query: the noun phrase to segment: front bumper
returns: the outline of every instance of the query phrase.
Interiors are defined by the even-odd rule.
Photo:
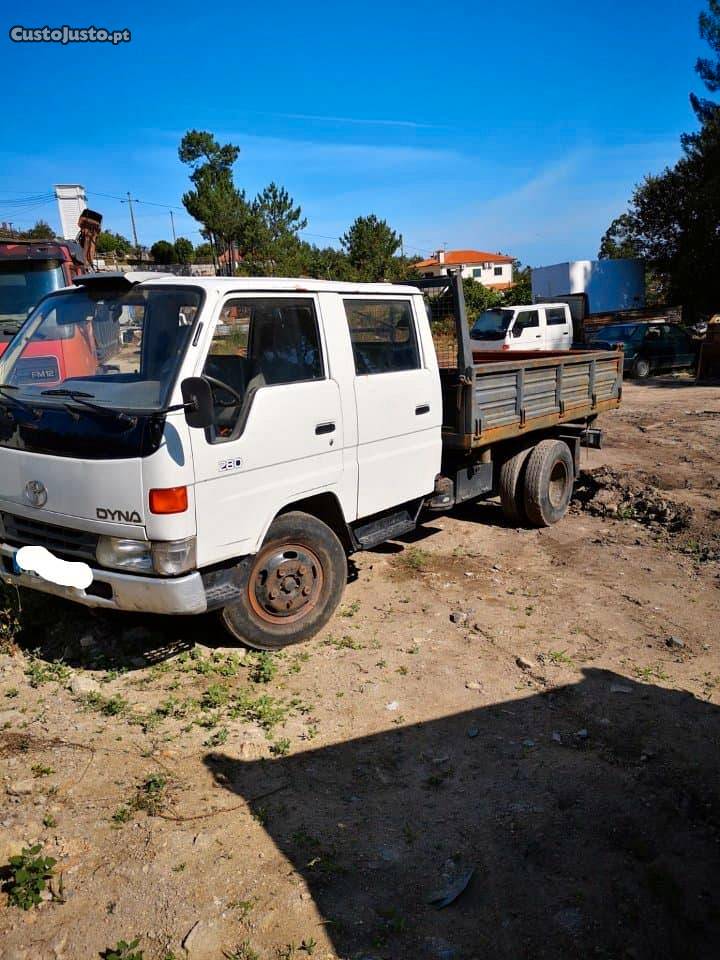
[[[180,577],[171,578],[131,575],[112,570],[93,568],[94,580],[86,590],[58,585],[26,572],[14,573],[13,558],[17,548],[1,543],[0,548],[0,579],[6,583],[39,591],[61,597],[91,607],[147,613],[170,614],[203,614],[208,608],[206,593],[200,573],[196,571]]]

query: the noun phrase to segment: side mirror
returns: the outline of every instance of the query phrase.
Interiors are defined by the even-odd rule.
[[[214,406],[212,390],[209,383],[203,377],[190,377],[181,382],[181,391],[184,403],[189,405],[185,407],[185,418],[188,425],[195,428],[206,429],[214,424]]]

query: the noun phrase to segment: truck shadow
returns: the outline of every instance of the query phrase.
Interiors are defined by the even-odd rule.
[[[310,889],[338,957],[398,960],[558,958],[716,958],[720,934],[720,891],[717,884],[720,709],[685,693],[633,682],[602,669],[587,669],[580,683],[276,759],[245,762],[221,753],[208,753],[204,760],[219,785],[249,801],[277,847]],[[447,909],[438,910],[427,901],[434,894],[455,894],[472,869],[470,884]]]

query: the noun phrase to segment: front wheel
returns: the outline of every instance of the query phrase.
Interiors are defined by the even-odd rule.
[[[639,357],[635,362],[633,370],[634,376],[638,379],[645,379],[649,377],[651,368],[648,360],[643,357]]]
[[[234,636],[251,647],[262,650],[274,650],[309,639],[326,624],[340,601],[347,579],[347,559],[342,544],[334,532],[324,523],[311,515],[297,511],[279,515],[272,524],[258,554],[239,565],[238,572],[241,600],[222,609],[224,624]]]

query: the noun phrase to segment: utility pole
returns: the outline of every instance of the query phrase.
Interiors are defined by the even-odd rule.
[[[171,225],[172,229],[173,243],[175,244],[177,239],[176,234],[174,220],[174,215],[172,209],[170,209],[170,213]]]
[[[132,198],[130,193],[128,190],[127,196],[133,235],[134,243],[136,250],[136,254],[139,261],[141,258],[141,254],[138,241],[134,216],[132,204]]]

